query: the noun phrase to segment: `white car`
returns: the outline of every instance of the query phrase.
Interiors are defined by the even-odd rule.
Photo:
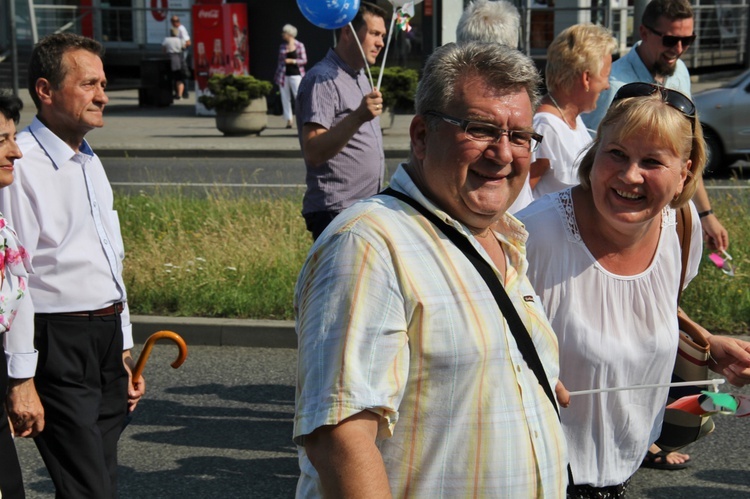
[[[706,169],[716,174],[728,172],[730,165],[737,159],[746,158],[750,153],[750,70],[747,70],[734,79],[720,87],[699,92],[693,95],[694,100],[703,129],[709,156]]]

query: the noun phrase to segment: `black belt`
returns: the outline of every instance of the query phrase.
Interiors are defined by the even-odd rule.
[[[53,315],[69,316],[78,317],[102,317],[107,316],[118,315],[122,313],[123,309],[123,302],[117,302],[110,306],[96,310],[88,311],[83,311],[64,313],[57,313]]]

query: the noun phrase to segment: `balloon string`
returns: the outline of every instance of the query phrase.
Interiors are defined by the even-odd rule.
[[[369,65],[362,46],[358,38],[357,32],[355,31],[353,26],[351,22],[349,22],[349,26],[362,56],[365,64],[371,85],[374,89],[373,81]]]
[[[386,45],[382,61],[380,73],[378,77],[377,86],[376,88],[380,89],[381,84],[384,72],[386,60],[391,40],[395,22],[397,15],[397,9],[394,4],[393,14],[391,22]]]
[[[667,387],[694,386],[707,386],[711,385],[715,387],[725,382],[725,379],[713,379],[715,380],[692,381],[678,382],[662,384],[657,384],[637,385],[626,387],[603,388],[568,392],[570,396],[619,391],[630,390],[647,389]]]

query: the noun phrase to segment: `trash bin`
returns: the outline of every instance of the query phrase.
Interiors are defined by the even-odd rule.
[[[139,106],[144,107],[162,107],[171,105],[173,101],[173,86],[170,60],[166,58],[146,58],[141,61],[141,86],[139,89]]]

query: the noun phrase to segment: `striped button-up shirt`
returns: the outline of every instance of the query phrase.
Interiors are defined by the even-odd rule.
[[[306,163],[306,179],[307,189],[303,197],[303,214],[325,211],[339,212],[357,201],[376,194],[382,188],[385,166],[380,117],[378,116],[362,125],[339,153],[319,166]],[[319,125],[329,130],[336,126],[359,107],[364,96],[373,91],[363,70],[355,71],[344,62],[334,51],[329,49],[325,58],[308,71],[300,84],[295,107],[299,132],[306,123]]]
[[[300,343],[294,436],[300,455],[301,475],[297,492],[299,497],[321,496],[319,479],[302,446],[304,437],[322,425],[334,425],[365,409],[382,416],[376,443],[383,457],[394,497],[564,497],[567,459],[563,433],[554,409],[532,371],[527,366],[490,290],[466,257],[438,229],[409,206],[389,196],[378,196],[356,204],[339,216],[313,246],[296,286],[297,330]],[[513,218],[507,215],[495,235],[503,246],[508,259],[504,285],[535,344],[551,386],[555,387],[559,369],[557,340],[526,276],[525,229]],[[465,234],[490,264],[489,257],[464,226],[430,204],[400,166],[390,186],[409,195]]]

